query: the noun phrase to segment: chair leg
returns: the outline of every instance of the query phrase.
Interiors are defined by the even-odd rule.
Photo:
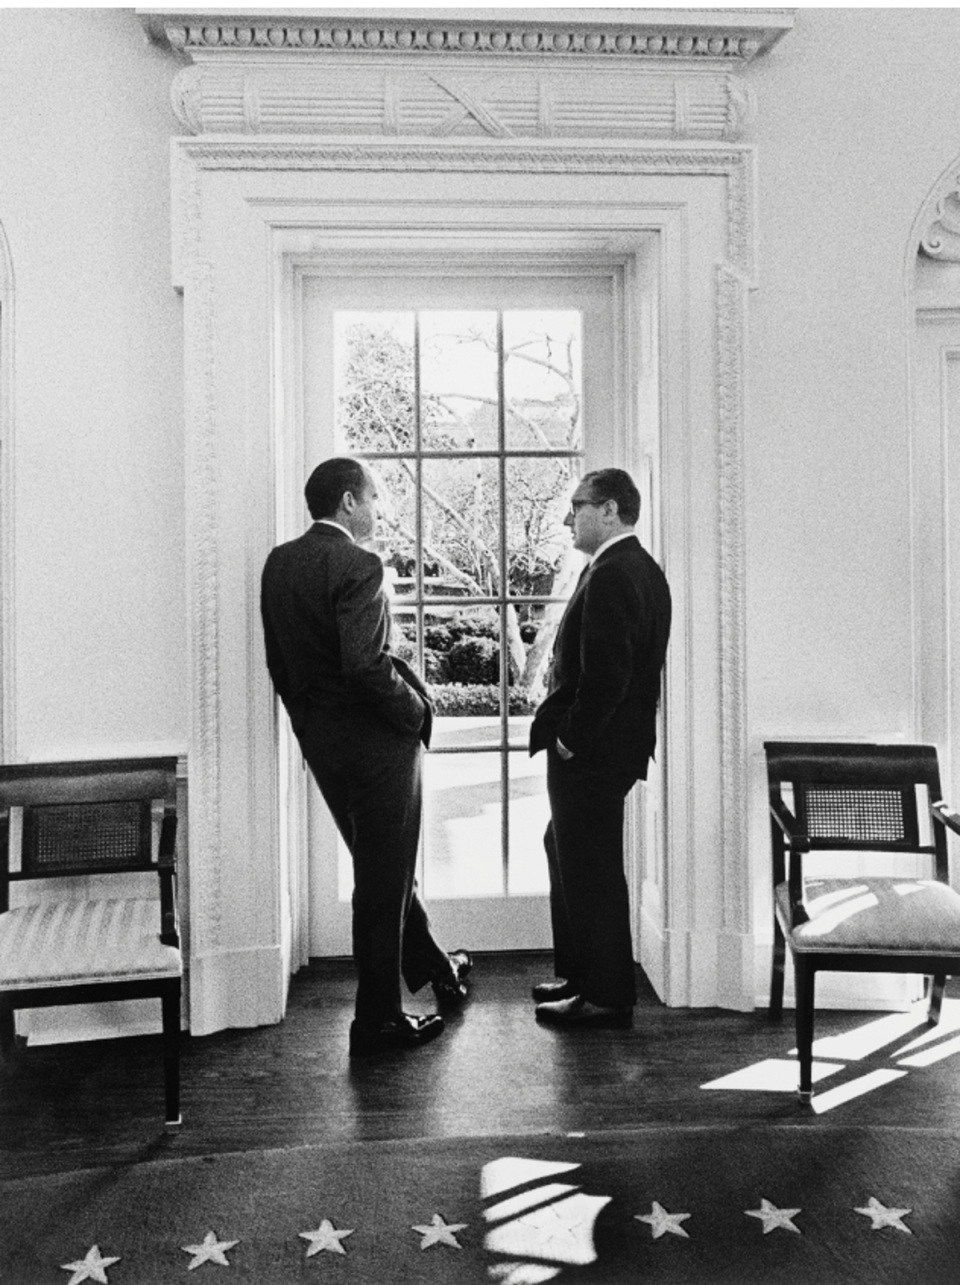
[[[796,1020],[796,1033],[799,1062],[799,1098],[802,1104],[810,1104],[813,1095],[812,1080],[812,1051],[814,1022],[815,970],[795,956]]]
[[[776,915],[774,915],[774,931],[773,954],[769,1008],[768,1012],[771,1019],[778,1019],[782,1018],[785,968],[785,938]]]
[[[928,1018],[930,1025],[937,1025],[940,1019],[942,1003],[945,989],[946,974],[936,974],[930,979]]]
[[[167,1127],[181,1125],[180,1104],[180,1070],[179,1066],[180,1024],[180,985],[164,990],[161,1000],[162,1006],[163,1048],[165,1095],[165,1123]]]
[[[6,1066],[12,1063],[16,1049],[14,1009],[4,997],[0,996],[0,1059]]]

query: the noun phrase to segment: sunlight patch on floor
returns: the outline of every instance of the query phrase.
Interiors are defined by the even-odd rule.
[[[878,1069],[814,1096],[810,1103],[815,1113],[821,1114],[905,1076],[908,1072],[889,1069]]]
[[[700,1086],[703,1090],[712,1089],[781,1092],[795,1091],[798,1079],[798,1064],[795,1060],[783,1059],[767,1059]],[[844,1069],[843,1065],[815,1062],[813,1066],[813,1078],[815,1082]]]
[[[928,1066],[960,1052],[960,1035],[943,1043],[907,1057],[899,1057],[899,1065],[903,1066],[922,1067]]]
[[[814,1056],[844,1059],[840,1062],[814,1061],[812,1071],[813,1083],[848,1070],[848,1064],[881,1053],[887,1046],[898,1044],[921,1026],[926,1029],[889,1054],[891,1060],[896,1059],[899,1067],[925,1067],[960,1053],[960,1000],[945,1000],[942,1005],[940,1021],[936,1026],[928,1027],[928,1001],[919,1001],[906,1012],[889,1014],[868,1021],[850,1031],[814,1040],[812,1047]],[[715,1089],[787,1093],[797,1089],[799,1068],[796,1047],[789,1058],[764,1060],[699,1086],[704,1090]],[[889,1067],[877,1068],[859,1075],[850,1067],[851,1078],[813,1096],[809,1102],[816,1113],[824,1113],[906,1076],[909,1071]]]
[[[899,1040],[925,1022],[927,1009],[925,1003],[903,1013],[888,1014],[842,1034],[815,1039],[813,1045],[814,1056],[828,1057],[855,1060],[871,1055],[887,1045]]]

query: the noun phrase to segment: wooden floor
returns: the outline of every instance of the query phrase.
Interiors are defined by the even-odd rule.
[[[780,1065],[792,1059],[792,1013],[779,1025],[763,1013],[668,1009],[659,1003],[644,979],[632,1031],[558,1031],[535,1023],[529,986],[549,974],[548,956],[478,956],[470,999],[439,1040],[421,1049],[350,1062],[346,1054],[354,988],[349,962],[318,962],[293,978],[287,1017],[277,1026],[183,1039],[183,1127],[163,1132],[159,1036],[41,1047],[23,1052],[17,1070],[0,1081],[0,1178],[50,1173],[165,1156],[183,1156],[379,1139],[642,1130],[661,1123],[756,1128],[768,1123],[816,1129],[844,1125],[956,1127],[960,1119],[960,1051],[922,1067],[905,1067],[899,1060],[903,1044],[926,1028],[903,1035],[903,1018],[867,1013],[827,1013],[818,1017],[818,1037],[872,1033],[867,1051],[840,1042],[820,1053],[836,1070],[821,1086],[860,1085],[864,1076],[897,1077],[822,1113],[802,1109],[792,1091],[793,1067],[786,1066],[788,1088],[703,1088],[708,1083],[749,1070],[763,1084],[765,1062]],[[943,1026],[929,1046],[947,1046],[960,1029],[960,1000],[946,1000]],[[409,1011],[430,1011],[429,989],[408,1004]]]

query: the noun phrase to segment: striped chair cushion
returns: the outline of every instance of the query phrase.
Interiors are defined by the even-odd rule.
[[[0,914],[0,990],[88,982],[111,982],[179,976],[182,970],[180,949],[159,942],[160,909],[157,900],[125,898],[41,904],[21,907]]]
[[[909,878],[866,878],[847,880],[808,879],[805,884],[804,905],[811,919],[795,927],[789,935],[793,949],[799,952],[858,952],[888,955],[908,954],[960,955],[960,894],[939,881]],[[784,922],[789,922],[789,898],[786,883],[776,887],[777,904]]]

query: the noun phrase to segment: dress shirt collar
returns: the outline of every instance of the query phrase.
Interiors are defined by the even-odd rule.
[[[354,538],[348,529],[343,526],[339,523],[331,519],[317,519],[314,525],[323,525],[330,526],[344,533],[352,542]]]
[[[587,565],[592,565],[600,555],[616,543],[631,537],[636,538],[636,532],[632,528],[612,536],[602,543],[594,553],[590,559]]]

